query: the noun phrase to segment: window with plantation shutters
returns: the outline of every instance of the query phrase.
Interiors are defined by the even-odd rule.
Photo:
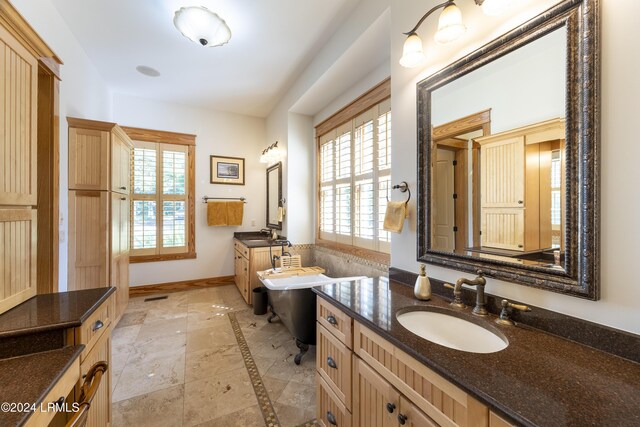
[[[195,257],[194,242],[193,212],[191,212],[194,185],[192,167],[194,147],[188,145],[134,140],[133,169],[132,214],[132,262],[155,261]]]
[[[390,251],[390,234],[382,229],[387,200],[390,188],[391,144],[391,122],[390,99],[386,99],[342,125],[319,136],[319,216],[318,221],[319,239],[358,247],[386,253]]]

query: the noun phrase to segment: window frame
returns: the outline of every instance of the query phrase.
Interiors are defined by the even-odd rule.
[[[131,191],[131,248],[130,263],[155,262],[197,258],[195,247],[195,155],[196,135],[154,130],[129,127],[122,127],[133,142],[134,148],[153,144],[160,154],[163,148],[171,149],[170,145],[182,147],[176,151],[183,151],[187,153],[186,168],[186,223],[186,250],[178,252],[171,248],[163,249],[156,247],[151,254],[148,249],[137,250],[133,249],[133,204],[135,200],[144,200],[145,196],[139,198]],[[156,208],[162,210],[162,203],[165,199],[160,195],[154,195],[154,200],[160,201]],[[156,226],[161,229],[162,215],[157,215],[156,221],[161,224]],[[132,165],[131,179],[133,184],[134,174]],[[156,161],[162,162],[160,155]],[[166,201],[172,201],[176,198],[172,197]],[[161,180],[160,174],[156,182]]]
[[[325,247],[358,256],[367,257],[374,261],[390,265],[390,253],[380,251],[354,244],[362,239],[355,236],[355,224],[353,220],[354,212],[351,212],[351,234],[348,239],[338,238],[334,240],[323,239],[321,229],[322,211],[322,191],[323,187],[321,166],[322,162],[322,147],[330,135],[339,136],[348,128],[352,135],[351,147],[355,147],[355,131],[362,124],[363,115],[369,114],[373,116],[374,130],[377,142],[378,124],[378,114],[372,114],[372,110],[377,107],[388,103],[390,112],[391,85],[389,77],[342,109],[316,126],[316,160],[317,164],[316,183],[317,187],[316,206],[316,245]],[[351,191],[351,210],[355,209],[355,195],[353,191],[356,179],[353,152],[351,152],[351,173],[349,179]],[[390,167],[387,173],[379,174],[377,162],[371,175],[378,178],[391,175]],[[378,223],[377,201],[374,207],[374,223]],[[378,198],[378,183],[377,180],[374,184],[374,198]],[[336,179],[334,167],[332,183],[343,180]],[[335,157],[336,146],[334,146],[332,151]],[[385,242],[390,252],[390,243]],[[334,187],[334,205],[336,195]],[[338,227],[334,219],[334,227]],[[374,146],[374,152],[378,147]]]

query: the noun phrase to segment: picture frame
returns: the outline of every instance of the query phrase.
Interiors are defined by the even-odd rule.
[[[244,166],[245,158],[212,155],[210,155],[210,183],[213,184],[238,185],[245,185],[245,170]]]

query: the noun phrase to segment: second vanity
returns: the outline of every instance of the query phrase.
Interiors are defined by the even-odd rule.
[[[383,278],[321,286],[315,289],[318,296],[317,403],[318,419],[328,426],[480,426],[501,427],[514,425],[537,426],[625,426],[640,425],[640,364],[525,326],[501,325],[494,323],[495,316],[480,318],[471,314],[471,308],[455,309],[444,299],[434,295],[429,302],[416,301],[411,287]],[[509,345],[503,350],[492,353],[472,353],[451,349],[423,339],[404,328],[396,317],[398,313],[420,309],[436,310],[449,313],[484,327],[505,338]]]

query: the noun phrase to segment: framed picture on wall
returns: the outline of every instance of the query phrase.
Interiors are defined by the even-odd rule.
[[[244,158],[230,157],[226,157],[211,155],[210,158],[210,183],[215,184],[245,185]]]

